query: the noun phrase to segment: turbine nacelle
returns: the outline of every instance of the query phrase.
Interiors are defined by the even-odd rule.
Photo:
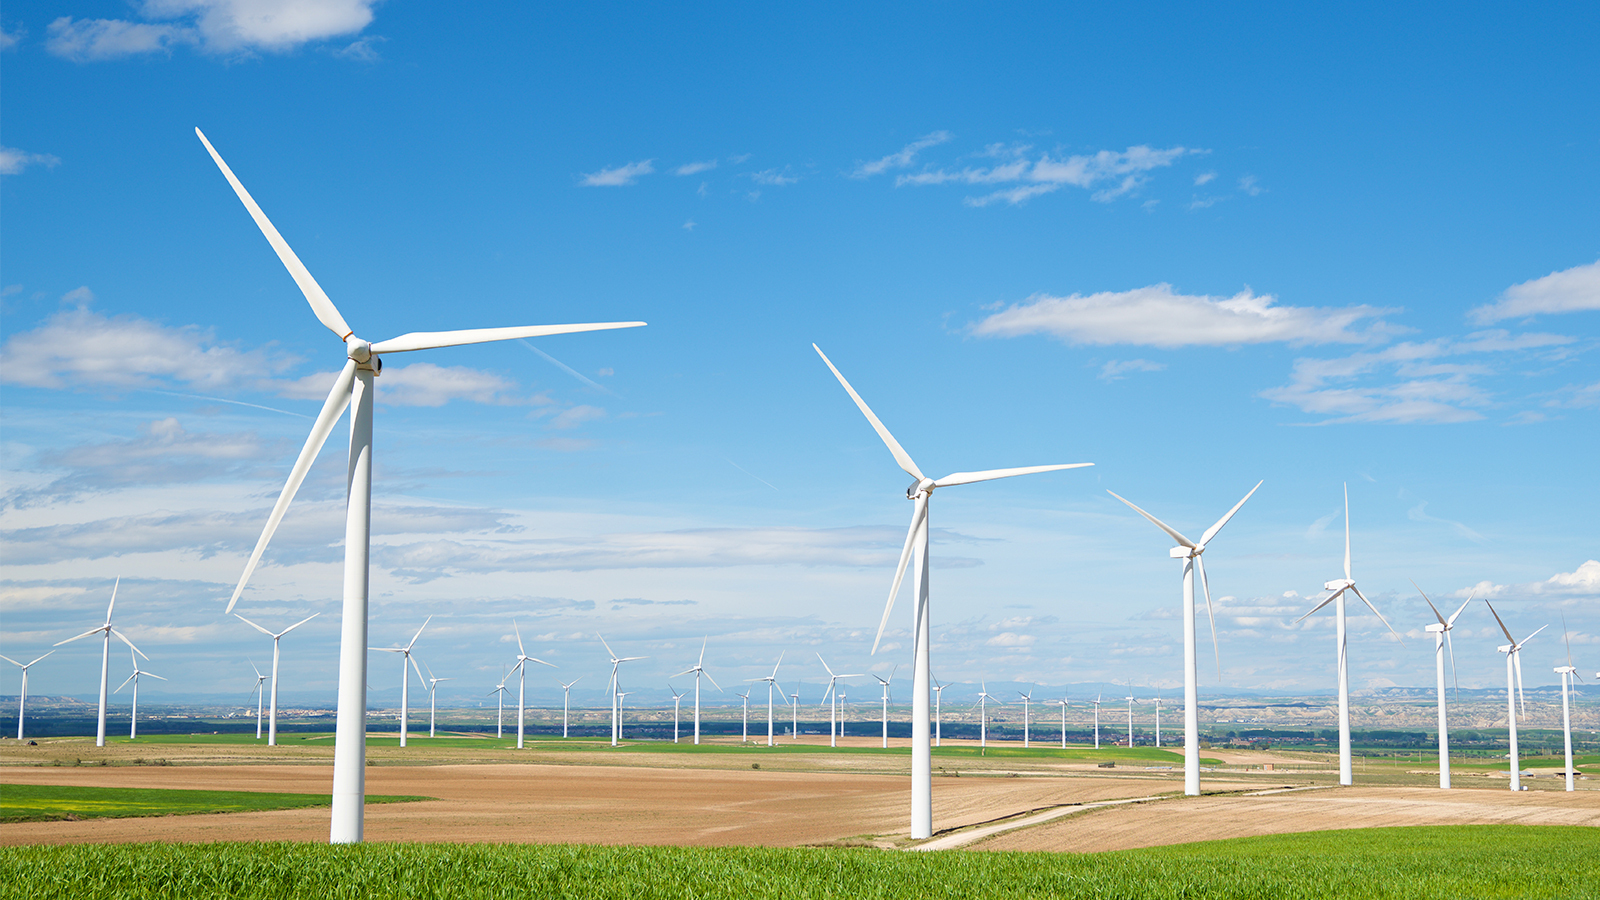
[[[1424,631],[1430,633],[1442,633],[1449,630],[1446,625],[1439,623],[1434,623],[1425,626]]]
[[[924,477],[910,484],[906,491],[906,498],[909,500],[916,500],[919,494],[924,496],[931,495],[932,490],[937,486],[936,481],[930,478]]]
[[[373,357],[371,344],[363,339],[357,338],[352,335],[346,338],[347,357],[359,363],[367,363]]]
[[[1355,586],[1354,581],[1349,579],[1339,579],[1325,582],[1324,589],[1330,591],[1341,591]]]

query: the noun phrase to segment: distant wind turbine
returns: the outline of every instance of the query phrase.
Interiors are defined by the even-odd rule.
[[[617,746],[621,738],[621,729],[620,706],[621,701],[620,686],[618,679],[619,666],[622,662],[640,660],[647,657],[618,657],[604,640],[603,636],[599,636],[601,641],[607,652],[613,667],[608,688],[612,699],[612,747]]]
[[[888,706],[890,698],[891,682],[898,667],[897,665],[892,669],[890,678],[886,680],[874,674],[873,677],[881,683],[882,687],[882,747],[887,750],[888,716]]]
[[[1211,625],[1214,647],[1217,648],[1214,618],[1202,556],[1210,542],[1260,486],[1260,482],[1231,510],[1204,532],[1199,542],[1194,542],[1142,509],[1113,492],[1107,491],[1169,535],[1179,545],[1169,550],[1169,557],[1183,560],[1182,578],[1185,691],[1185,793],[1197,797],[1200,793],[1198,697],[1195,624],[1194,577],[1197,568],[1201,579]],[[1216,648],[1218,672],[1220,680],[1220,651]],[[1098,748],[1098,700],[1096,718],[1096,744]]]
[[[554,665],[539,659],[527,655],[520,634],[520,627],[514,619],[514,629],[519,651],[516,664],[512,669],[519,674],[517,732],[517,749],[524,749],[525,721],[525,697],[526,663],[532,662],[554,668]],[[564,714],[564,731],[563,735],[565,738],[565,711]]]
[[[1103,697],[1103,692],[1092,702],[1094,710],[1094,747],[1096,750],[1100,749],[1100,724],[1099,713]]]
[[[830,708],[830,747],[837,747],[837,739],[842,731],[842,723],[839,719],[838,711],[839,703],[838,683],[840,679],[851,677],[861,677],[857,674],[835,674],[818,652],[818,658],[828,672],[830,677],[828,687],[821,702],[826,705],[832,697],[832,704]]]
[[[1436,641],[1436,664],[1438,729],[1439,753],[1439,780],[1441,789],[1451,789],[1451,777],[1448,742],[1448,723],[1444,661],[1447,647],[1450,655],[1452,679],[1456,673],[1453,655],[1453,641],[1450,635],[1457,619],[1471,602],[1475,591],[1469,593],[1469,597],[1456,612],[1446,619],[1421,588],[1413,581],[1413,585],[1424,598],[1436,616],[1437,622],[1426,626],[1425,630],[1434,634]]]
[[[430,738],[435,737],[436,695],[436,689],[439,682],[453,679],[449,677],[434,677],[431,672],[431,668],[424,664],[428,671],[427,683],[430,703],[430,723],[429,734]]]
[[[1542,626],[1520,642],[1516,641],[1487,599],[1486,603],[1510,643],[1499,647],[1498,651],[1506,654],[1509,742],[1510,790],[1521,791],[1517,723],[1519,702],[1522,707],[1522,714],[1525,715],[1525,701],[1522,695],[1522,677],[1520,661],[1520,651],[1526,643],[1548,626]]]
[[[366,695],[373,413],[375,379],[382,369],[381,355],[556,334],[636,327],[644,322],[623,322],[475,329],[438,332],[413,332],[373,344],[356,336],[339,311],[198,127],[194,131],[311,306],[314,315],[343,342],[348,359],[336,379],[231,597],[226,612],[231,612],[311,466],[347,406],[352,407],[348,468],[339,690],[330,832],[330,843],[358,842],[362,839],[365,777]]]
[[[1161,712],[1163,707],[1159,689],[1157,689],[1155,698],[1153,702],[1154,706],[1155,734],[1154,741],[1154,745],[1158,750],[1161,746]]]
[[[799,696],[798,690],[795,692],[789,695],[791,703],[792,720],[791,733],[791,741],[798,741],[798,718]]]
[[[257,694],[256,740],[260,740],[262,736],[263,724],[263,701],[265,692],[264,683],[271,677],[260,672],[259,668],[255,667],[253,661],[248,660],[256,674],[257,678],[254,690]]]
[[[570,688],[580,680],[582,676],[580,676],[569,683],[561,683],[564,691],[563,710],[563,737],[565,740],[568,736],[568,719],[570,700]]]
[[[776,681],[776,675],[781,665],[784,654],[781,650],[780,656],[771,674],[758,680],[766,683],[768,687],[768,727],[767,746],[772,747],[774,743],[774,689],[781,696],[783,691]]]
[[[679,743],[679,726],[681,701],[685,694],[678,692],[669,682],[669,689],[674,699],[674,731],[673,744]]]
[[[930,679],[933,683],[933,689],[935,697],[934,713],[935,745],[942,747],[942,691],[950,684],[942,684],[932,677],[930,672]]]
[[[130,657],[133,667],[133,673],[114,692],[118,692],[131,681],[133,686],[132,697],[132,705],[130,721],[130,740],[136,739],[138,691],[138,678],[143,675],[161,680],[168,680],[153,673],[140,670],[138,666],[137,658],[130,648]]]
[[[735,694],[743,700],[743,728],[742,743],[748,743],[748,716],[749,696],[750,692],[747,688],[747,691],[741,694]]]
[[[494,690],[489,695],[497,696],[497,739],[503,739],[503,701],[508,690],[506,687],[507,673],[503,667],[502,677]]]
[[[409,675],[408,667],[415,670],[420,682],[427,683],[412,656],[412,649],[423,631],[431,621],[431,614],[410,642],[404,648],[367,648],[372,651],[393,652],[400,654],[402,659],[402,692],[399,725],[399,746],[403,748],[407,747]]]
[[[22,671],[22,680],[20,688],[17,738],[18,742],[24,739],[25,704],[27,696],[28,680],[28,669],[56,651],[52,650],[28,663],[24,664],[0,654],[0,658],[20,667]]]
[[[623,716],[624,708],[623,703],[625,699],[631,692],[626,692],[620,691],[620,684],[615,694],[615,702],[614,709],[616,714],[615,723],[615,738],[613,746],[616,746],[616,741],[620,741],[622,737]]]
[[[273,642],[272,688],[270,702],[268,746],[276,746],[279,676],[279,642],[282,637],[320,614],[316,613],[292,625],[280,632],[274,633],[236,613],[235,616],[260,632],[272,638]]]
[[[1066,719],[1067,715],[1068,701],[1065,695],[1060,700],[1050,701],[1061,707],[1061,747],[1064,751],[1067,747],[1067,726]]]
[[[703,639],[702,649],[696,664],[672,677],[679,677],[692,673],[695,677],[694,730],[693,741],[694,745],[700,745],[700,679],[702,675],[710,680],[719,692],[723,692],[720,687],[704,668],[703,664],[706,646],[708,642],[708,636]]]
[[[986,682],[983,681],[979,696],[979,703],[975,704],[980,707],[980,748],[986,748],[987,725],[986,708],[986,704],[991,695],[988,695],[986,689]]]
[[[1575,790],[1575,779],[1571,732],[1570,698],[1572,679],[1581,680],[1572,661],[1569,636],[1563,612],[1562,618],[1564,643],[1567,651],[1567,666],[1555,667],[1554,671],[1562,676],[1563,729],[1565,752],[1565,790],[1570,792]]]
[[[1025,749],[1031,747],[1030,726],[1030,713],[1033,687],[1031,685],[1029,691],[1025,693],[1021,691],[1017,691],[1022,698],[1024,707],[1024,745]]]
[[[104,624],[84,633],[56,643],[56,647],[87,637],[99,634],[103,636],[102,659],[99,700],[96,746],[102,748],[105,744],[107,696],[108,689],[109,639],[113,634],[141,657],[149,658],[135,647],[129,639],[110,624],[120,577],[114,583],[114,585]]]
[[[1129,685],[1129,695],[1125,699],[1128,704],[1128,734],[1127,739],[1129,749],[1133,748],[1135,744],[1133,707],[1138,702],[1134,696],[1134,692],[1130,680]]]
[[[912,785],[911,838],[924,839],[932,836],[932,774],[929,717],[929,696],[931,689],[931,658],[929,612],[929,505],[932,493],[938,488],[1087,466],[1093,463],[1036,466],[953,473],[937,480],[927,477],[821,349],[813,346],[891,453],[899,467],[914,480],[904,493],[914,504],[910,525],[873,647],[874,655],[879,645],[909,563],[912,569],[913,642]]]

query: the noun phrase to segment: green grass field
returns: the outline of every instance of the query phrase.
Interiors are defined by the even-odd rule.
[[[158,897],[339,898],[390,896],[450,898],[788,898],[1034,898],[1045,897],[1279,900],[1302,898],[1565,898],[1575,900],[1600,896],[1600,857],[1595,829],[1572,827],[1466,826],[1380,829],[1287,835],[1098,854],[908,853],[883,850],[389,844],[332,847],[315,844],[175,844],[31,846],[0,849],[0,898],[154,898]]]
[[[330,806],[330,796],[320,794],[154,789],[106,788],[72,786],[8,784],[0,787],[0,821],[5,823],[72,819],[114,818],[250,811]],[[430,799],[424,797],[368,795],[366,803],[386,803]]]

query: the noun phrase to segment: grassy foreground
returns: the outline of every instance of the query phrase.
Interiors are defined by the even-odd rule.
[[[0,787],[0,822],[14,822],[220,813],[330,806],[330,796],[321,794],[165,789],[111,788],[49,785],[8,784]],[[429,799],[422,797],[368,795],[365,800],[368,804]]]
[[[0,849],[0,898],[306,897],[331,898],[381,896],[546,898],[953,897],[1218,898],[1573,898],[1600,897],[1600,831],[1581,827],[1462,826],[1377,829],[1274,836],[1097,854],[947,852],[927,854],[875,850],[404,844],[373,844],[337,847],[295,843],[30,846]]]

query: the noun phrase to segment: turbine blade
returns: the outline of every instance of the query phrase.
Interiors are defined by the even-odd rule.
[[[83,638],[102,633],[105,629],[105,625],[57,643],[52,646],[57,647]]]
[[[1490,602],[1486,599],[1486,604],[1507,638],[1508,642],[1515,648],[1517,642],[1506,627],[1500,618]]]
[[[1292,624],[1296,624],[1325,607],[1343,593],[1344,589],[1340,589],[1329,596],[1312,609],[1295,620]]]
[[[703,643],[697,664],[697,667],[703,667],[704,654],[708,643],[708,635],[703,638]]]
[[[275,531],[337,421],[350,401],[351,384],[354,380],[357,363],[353,360],[347,360],[325,402],[278,498],[224,613],[231,613]]]
[[[1374,612],[1397,639],[1403,648],[1403,637],[1389,624],[1387,620],[1361,592],[1358,587],[1352,585],[1351,590]]]
[[[283,636],[321,614],[320,613],[315,613],[285,629],[276,636],[278,637]]]
[[[527,660],[554,668],[559,668],[553,664],[547,662],[540,659],[529,656]],[[449,679],[439,679],[442,680],[451,680]]]
[[[926,517],[929,496],[925,493],[919,493],[915,500],[912,521],[899,560],[896,572],[871,653],[875,655],[891,614],[907,567],[912,556],[919,529]]]
[[[515,619],[514,621],[514,628],[519,648],[519,656],[525,658],[526,654],[524,645],[520,636],[520,628]]]
[[[118,587],[120,584],[120,576],[117,576],[114,585],[108,608],[106,620],[106,624],[109,625],[111,621]]]
[[[394,353],[506,340],[572,333],[640,327],[648,323],[637,321],[619,322],[507,327],[430,332],[413,332],[375,343],[371,349],[374,354]]]
[[[1196,556],[1195,562],[1200,574],[1204,593],[1213,642],[1219,681],[1221,681],[1220,662],[1220,648],[1216,632],[1213,608],[1209,590],[1209,585],[1203,562],[1203,557]]]
[[[829,672],[830,676],[834,678],[838,678],[837,677],[826,663],[824,659],[820,655],[820,653],[816,653],[819,660],[824,666],[825,670]]]
[[[722,688],[717,683],[714,678],[708,672],[701,668],[701,671],[710,682],[716,687],[719,692],[724,692]]]
[[[775,666],[771,676],[774,680],[781,664],[785,651],[781,651],[779,660]]]
[[[256,623],[238,614],[234,614],[234,616],[267,636],[276,637],[273,633]]]
[[[1344,571],[1346,580],[1352,580],[1351,569],[1350,528],[1348,505],[1348,489],[1347,484],[1344,486],[1345,528],[1345,542]]]
[[[164,677],[155,674],[150,672],[142,672],[143,675],[161,680],[169,680]]]
[[[1570,644],[1570,636],[1568,632],[1563,611],[1562,615],[1563,633],[1563,637],[1567,652],[1569,668],[1574,668],[1571,655]]]
[[[615,652],[610,648],[608,643],[604,640],[603,635],[597,634],[611,659],[616,660],[617,658]],[[520,637],[519,642],[520,644]]]
[[[1462,605],[1446,622],[1447,626],[1453,627],[1456,620],[1470,603],[1475,595],[1475,587],[1470,593],[1467,599]]]
[[[1516,685],[1519,704],[1522,717],[1526,718],[1525,698],[1523,688],[1523,680],[1520,653],[1514,649],[1512,653],[1516,678]]]
[[[1079,463],[1075,464],[1067,464],[997,469],[974,472],[959,472],[948,475],[935,481],[935,487],[942,487],[995,480],[1003,478],[1036,473],[1093,466],[1093,463]]]
[[[1441,625],[1445,626],[1445,630],[1448,631],[1450,623],[1446,621],[1432,601],[1412,579],[1408,579],[1425,599]]]
[[[126,636],[116,629],[112,628],[111,633],[120,639],[136,653],[149,661],[149,657],[136,647]]]
[[[407,651],[412,648],[431,620],[432,616],[431,614],[425,621],[411,641],[407,646]]]
[[[118,692],[137,676],[139,673],[136,671],[132,674],[113,691],[113,693]]]
[[[410,668],[414,670],[419,680],[423,686],[427,687],[427,680],[418,664],[417,659],[408,653],[404,657],[406,661],[410,663]]]
[[[1518,650],[1539,633],[1546,629],[1548,625],[1542,626],[1522,641],[1515,644],[1515,648]]]
[[[1455,689],[1455,698],[1459,701],[1459,683],[1455,661],[1453,655],[1453,640],[1449,630],[1446,630],[1445,634],[1446,642],[1450,657],[1453,684]]]
[[[690,667],[692,668],[682,671],[684,672],[677,673],[669,677],[681,677],[688,674],[692,673],[696,671],[694,667]]]
[[[1196,545],[1177,531],[1136,505],[1112,491],[1108,490],[1111,495],[1121,501],[1172,537],[1179,545],[1188,548],[1194,548]]]
[[[19,662],[9,657],[0,654],[0,658],[15,665],[26,668]],[[34,661],[37,662],[37,660]]]
[[[1225,515],[1203,533],[1199,546],[1204,547],[1227,523],[1260,487],[1265,481],[1261,480]]]
[[[926,478],[910,457],[846,379],[814,342],[813,347],[842,385],[883,441],[903,471],[920,481]]]
[[[200,130],[196,127],[195,132],[235,192],[305,296],[318,319],[342,340],[350,336],[352,331],[330,299],[320,287],[304,265]]]

